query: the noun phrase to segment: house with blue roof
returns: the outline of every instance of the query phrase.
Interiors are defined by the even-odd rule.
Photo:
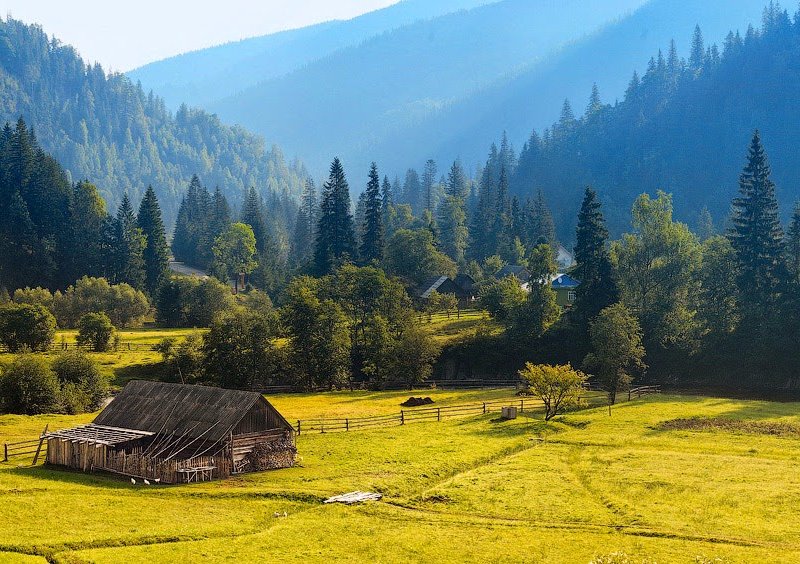
[[[576,291],[581,282],[566,274],[561,273],[554,275],[551,279],[551,288],[556,294],[556,301],[559,306],[567,308],[573,305],[577,296]]]

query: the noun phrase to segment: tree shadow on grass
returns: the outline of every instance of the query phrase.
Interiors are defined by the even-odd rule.
[[[497,437],[513,438],[528,436],[532,438],[537,438],[543,435],[550,435],[558,433],[563,430],[558,424],[557,420],[545,422],[542,414],[527,412],[518,413],[517,419],[511,420],[504,419],[495,414],[481,416],[489,425],[475,428],[475,419],[471,418],[459,421],[456,427],[472,435],[477,436],[499,438]]]

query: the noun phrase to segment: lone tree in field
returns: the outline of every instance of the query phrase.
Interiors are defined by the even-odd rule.
[[[610,404],[614,405],[617,392],[626,388],[632,380],[634,374],[642,372],[647,368],[644,362],[645,350],[642,344],[642,332],[638,321],[623,304],[619,303],[603,309],[590,326],[590,338],[593,351],[584,358],[584,370],[595,374],[608,394]]]
[[[88,313],[81,317],[79,321],[79,330],[76,339],[78,346],[87,347],[96,352],[104,352],[108,350],[115,329],[109,317],[103,312],[97,313]]]
[[[778,204],[775,195],[775,187],[770,178],[771,172],[758,130],[756,130],[749,149],[748,162],[740,177],[740,196],[733,201],[733,228],[730,234],[731,242],[736,252],[739,264],[738,282],[741,298],[740,303],[746,307],[745,317],[762,317],[774,310],[786,272],[783,231],[780,222]]]
[[[572,368],[571,364],[561,365],[535,365],[531,363],[526,363],[526,367],[519,371],[519,375],[526,381],[530,393],[540,398],[543,402],[545,409],[545,421],[549,421],[568,407],[577,403],[581,389],[586,379],[585,374]]]

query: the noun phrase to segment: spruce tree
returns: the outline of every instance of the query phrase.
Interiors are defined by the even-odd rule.
[[[309,178],[306,181],[297,215],[295,226],[295,234],[292,243],[292,250],[293,260],[297,263],[304,263],[309,257],[313,249],[314,233],[316,227],[317,205],[316,189],[313,179]]]
[[[70,259],[72,270],[69,278],[74,281],[84,276],[97,277],[101,276],[105,268],[102,244],[105,225],[108,220],[106,205],[96,186],[87,181],[81,181],[75,185],[70,209],[71,225]]]
[[[251,187],[248,192],[240,216],[240,222],[250,226],[252,229],[256,239],[256,248],[259,254],[263,254],[267,248],[269,236],[261,198],[255,188]]]
[[[146,239],[146,245],[143,252],[145,275],[145,287],[150,296],[155,296],[158,289],[167,276],[169,265],[169,251],[161,211],[157,197],[152,186],[148,186],[139,208],[137,219],[137,224]]]
[[[382,212],[381,191],[380,180],[376,163],[373,162],[370,169],[366,191],[364,192],[365,198],[364,214],[360,252],[362,262],[366,264],[382,260],[384,249],[384,228]]]
[[[789,226],[787,234],[787,249],[788,267],[792,284],[796,286],[800,286],[800,201],[795,206]]]
[[[420,215],[424,205],[422,190],[422,186],[417,171],[413,168],[407,170],[403,187],[403,201],[411,205],[413,214],[416,215]]]
[[[460,162],[457,160],[453,162],[447,177],[446,184],[447,194],[450,196],[454,196],[462,198],[466,197],[467,189],[467,180]]]
[[[528,238],[531,245],[546,243],[553,245],[555,244],[555,226],[552,215],[547,205],[541,190],[539,190],[536,199],[531,203],[528,217]]]
[[[209,227],[210,237],[209,237],[212,242],[220,235],[228,230],[228,228],[232,222],[230,206],[225,196],[222,192],[219,187],[216,187],[211,202],[211,214]]]
[[[689,67],[691,71],[696,72],[703,68],[706,51],[705,50],[703,34],[698,24],[696,26],[693,35],[689,60]]]
[[[600,97],[599,90],[596,83],[594,83],[592,89],[588,106],[587,105],[586,116],[592,116],[602,108],[602,102]]]
[[[144,252],[147,242],[144,234],[138,225],[133,208],[127,194],[124,195],[113,224],[113,238],[111,250],[112,282],[119,283],[127,283],[139,290],[145,290],[146,275],[144,256]]]
[[[389,224],[389,219],[390,209],[394,202],[395,195],[391,184],[389,181],[388,176],[384,176],[381,191],[382,201],[381,206],[384,230],[386,230]]]
[[[424,210],[429,212],[433,211],[435,193],[434,192],[435,180],[436,182],[437,167],[436,163],[432,158],[426,161],[422,177],[422,193],[424,200]]]
[[[576,245],[574,249],[576,264],[573,276],[580,282],[572,312],[574,317],[582,327],[583,332],[588,329],[588,322],[596,316],[605,308],[618,301],[619,293],[607,246],[608,233],[597,194],[591,187],[587,187],[579,213],[576,234]]]
[[[329,179],[323,186],[323,190],[316,236],[315,255],[314,255],[317,274],[324,275],[340,264],[356,257],[356,248],[353,223],[353,218],[350,212],[351,203],[349,189],[341,162],[337,156],[331,165]]]
[[[770,178],[771,171],[758,130],[755,130],[749,150],[748,162],[740,177],[740,196],[733,200],[732,229],[729,236],[737,256],[739,267],[738,285],[744,314],[762,318],[772,312],[781,288],[785,275],[784,248],[783,232],[780,224],[778,204],[775,195],[775,187]]]

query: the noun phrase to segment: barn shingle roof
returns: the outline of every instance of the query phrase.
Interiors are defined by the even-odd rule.
[[[136,430],[159,434],[172,434],[211,441],[223,440],[257,402],[266,401],[261,394],[254,392],[224,389],[212,387],[136,380],[129,382],[110,404],[97,417],[93,423],[97,425]]]

